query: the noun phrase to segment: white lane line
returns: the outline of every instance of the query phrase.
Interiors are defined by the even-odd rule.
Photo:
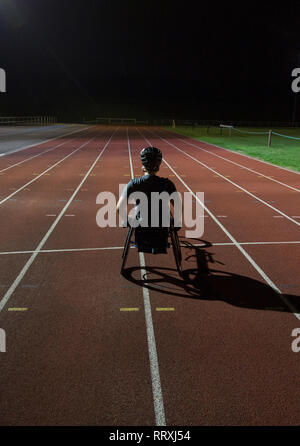
[[[28,182],[20,188],[15,191],[4,199],[0,201],[0,205],[2,204],[21,191],[29,185],[36,181],[37,180],[42,176],[64,161],[75,153],[80,150],[85,146],[91,142],[94,138],[91,138],[86,142],[79,146],[79,147],[63,158],[44,171]]]
[[[283,245],[296,244],[300,244],[300,241],[278,241],[280,242],[273,241],[267,242],[261,241],[263,242],[237,242],[241,245]],[[235,246],[235,244],[231,242],[226,242],[222,243],[211,243],[211,246]],[[204,246],[207,244],[203,243],[201,244],[193,244],[193,246]]]
[[[111,246],[109,247],[105,247],[83,248],[74,248],[56,249],[40,250],[39,253],[54,253],[77,252],[99,251],[112,250],[122,250],[125,246]],[[263,242],[237,242],[241,245],[283,245],[296,244],[300,244],[300,241],[273,241],[267,242],[261,241]],[[8,251],[0,252],[0,255],[10,255],[27,254],[31,254],[37,252],[36,250],[28,250],[26,251]],[[213,242],[209,244],[212,246],[235,246],[235,244],[231,242],[221,242],[213,243]],[[197,244],[193,243],[192,246],[206,246],[206,243],[199,243]],[[183,244],[181,248],[186,248]],[[133,245],[130,249],[135,249]],[[57,216],[55,215],[48,215],[51,216]]]
[[[249,171],[253,173],[277,183],[283,186],[293,190],[300,193],[300,189],[291,186],[287,184],[275,179],[270,176],[263,174],[245,166],[231,160],[227,158],[210,151],[198,146],[197,145],[185,140],[181,138],[176,138],[180,141],[196,148],[211,155],[219,158],[235,165],[241,168]]]
[[[172,143],[169,142],[164,138],[156,134],[149,130],[147,131],[151,133],[156,137],[158,137],[161,139],[166,143],[193,160],[199,164],[200,164],[216,174],[234,186],[238,188],[257,200],[266,206],[285,217],[286,219],[299,226],[300,226],[300,222],[297,221],[287,215],[283,212],[273,206],[265,201],[261,199],[249,191],[218,172],[192,156],[186,152],[182,150]]]
[[[163,398],[161,384],[157,351],[152,316],[152,312],[151,308],[149,290],[143,286],[143,296],[144,306],[146,325],[147,335],[148,349],[150,364],[151,375],[153,396],[154,404],[154,410],[155,414],[156,426],[166,426],[165,414]],[[145,259],[143,253],[139,253],[139,257],[141,269],[141,279],[144,280],[146,274],[145,265]]]
[[[211,217],[237,248],[245,257],[254,268],[270,287],[274,290],[287,306],[298,320],[300,320],[300,314],[289,300],[282,294],[280,290],[275,284],[267,275],[262,269],[234,237],[225,227],[205,205],[196,195],[189,187],[180,176],[164,158],[163,161],[176,176],[180,182],[181,182],[197,201]],[[150,146],[151,142],[144,137],[144,138]]]
[[[124,248],[123,246],[118,247],[117,246],[113,247],[109,247],[89,248],[77,248],[71,249],[73,248],[67,249],[62,249],[42,250],[36,251],[38,250],[18,251],[8,251],[0,252],[0,255],[4,255],[25,254],[30,254],[38,252],[42,254],[43,253],[55,253],[76,252],[83,252],[92,251],[113,250],[120,250]]]
[[[4,153],[3,156],[7,156],[17,152],[22,151],[31,147],[33,147],[47,143],[47,142],[55,140],[59,138],[73,134],[87,129],[91,127],[92,126],[88,126],[83,129],[81,129],[70,132],[45,140],[42,141],[37,143],[21,147],[21,148],[8,152]]]
[[[2,310],[20,283],[30,267],[47,241],[50,236],[55,228],[70,205],[78,192],[88,177],[90,173],[106,149],[109,143],[117,129],[115,129],[113,133],[87,172],[85,176],[81,181],[68,201],[55,220],[52,224],[47,232],[43,238],[40,242],[35,251],[30,257],[10,287],[0,301],[0,312]]]
[[[163,398],[161,384],[157,351],[153,324],[149,290],[144,286],[142,287],[143,293],[144,309],[145,315],[147,338],[150,366],[153,396],[156,425],[159,426],[166,426],[165,414]],[[139,252],[139,258],[141,269],[141,279],[143,280],[146,275],[144,254]],[[130,142],[127,127],[127,140],[131,174],[132,180],[134,177],[131,154]]]
[[[42,250],[42,249],[38,251],[34,250],[20,251],[8,251],[0,252],[0,255],[4,255],[25,254],[32,254],[38,252],[42,254],[43,253],[55,253],[76,252],[84,252],[93,251],[114,250],[120,250],[124,248],[124,246],[116,246],[112,247],[107,247],[89,248],[85,248],[55,249],[50,250],[50,249],[46,250]],[[130,247],[133,248],[135,247]]]
[[[196,138],[190,136],[186,138],[188,138],[193,140],[199,143],[207,144],[218,148],[222,150],[230,152],[232,154],[243,156],[252,160],[260,162],[276,168],[284,170],[295,174],[300,175],[300,172],[281,166],[276,165],[272,163],[243,153],[230,149],[219,146],[213,143],[201,140],[196,139]],[[165,129],[165,130],[173,135],[174,135],[174,132],[168,131],[170,130]]]

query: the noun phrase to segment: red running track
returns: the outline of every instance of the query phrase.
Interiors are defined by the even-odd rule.
[[[2,378],[0,386],[1,402],[1,425],[247,425],[294,425],[300,422],[298,407],[300,388],[298,376],[299,354],[292,351],[292,330],[300,326],[299,277],[300,243],[299,230],[299,175],[210,145],[176,135],[159,128],[123,128],[99,127],[89,129],[60,147],[12,168],[0,177],[0,211],[1,225],[0,248],[0,327],[6,330],[7,353],[0,353]],[[127,277],[120,276],[121,248],[127,231],[117,228],[101,229],[96,225],[97,195],[102,191],[118,192],[118,183],[127,183],[132,175],[140,175],[139,150],[148,143],[161,147],[164,157],[161,175],[171,177],[179,191],[205,192],[205,231],[200,241],[189,240],[199,248],[187,246],[183,227],[182,234],[185,280],[178,278],[172,256],[145,256],[147,283],[141,279],[141,260],[134,249],[130,251]],[[31,151],[13,154],[15,164],[42,148],[37,146]],[[172,308],[174,311],[158,311],[157,308]],[[119,311],[131,307],[137,311]],[[33,178],[37,179],[18,191]]]

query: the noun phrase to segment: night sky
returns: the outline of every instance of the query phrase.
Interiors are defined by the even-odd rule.
[[[0,67],[5,69],[7,74],[7,93],[0,95],[0,114],[54,114],[63,119],[81,119],[110,114],[128,116],[203,119],[274,120],[291,121],[294,97],[291,88],[291,69],[300,66],[300,1],[270,2],[222,2],[162,1],[68,0],[0,0]]]

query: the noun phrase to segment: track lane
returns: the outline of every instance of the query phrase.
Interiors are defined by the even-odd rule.
[[[60,142],[53,146],[53,145],[46,149],[33,155],[32,155],[14,163],[12,162],[11,162],[5,166],[7,167],[1,168],[0,172],[2,176],[3,173],[4,174],[12,169],[21,165],[36,158],[54,150],[55,150],[60,147],[67,143],[69,144],[69,143],[72,139],[69,138],[68,140],[64,140]]]
[[[152,141],[168,152],[165,153],[176,153],[175,164],[180,166],[179,174],[188,175],[193,190],[199,189],[199,179],[206,198],[210,201],[210,207],[216,215],[221,215],[226,216],[226,222],[230,220],[230,228],[234,226],[233,234],[240,241],[258,241],[257,237],[263,237],[263,241],[271,241],[270,237],[279,241],[294,240],[298,240],[298,233],[299,219],[293,218],[288,216],[284,218],[278,205],[275,209],[276,203],[265,203],[255,199],[255,193],[248,193],[234,186],[230,181],[226,181],[226,177],[222,178],[211,170],[191,159],[184,151],[178,150],[175,145],[171,145],[157,137],[152,135]],[[189,175],[189,167],[192,163],[195,167],[195,175]],[[249,225],[249,214],[252,215],[252,225]],[[228,172],[232,178],[234,178],[234,172]],[[294,212],[298,211],[295,204]],[[239,206],[233,206],[236,202]],[[151,140],[148,132],[147,137]]]
[[[186,288],[180,280],[174,280],[175,272],[171,256],[159,259],[159,265],[170,269],[165,271],[164,281],[154,285],[150,290],[152,306],[175,306],[175,311],[167,315],[157,312],[154,317],[167,419],[169,424],[200,425],[233,425],[237,424],[254,425],[290,425],[300,423],[296,408],[300,390],[297,377],[298,361],[297,355],[291,351],[291,332],[299,323],[269,286],[264,283],[259,275],[235,247],[230,246],[205,248],[200,257],[204,275],[198,277],[199,293],[193,296],[187,295]],[[155,269],[158,263],[154,256],[148,256],[146,262],[149,268],[153,267],[149,278],[158,279],[161,268]],[[184,269],[189,269],[193,278],[197,269],[197,263],[190,260],[184,263]],[[178,160],[174,151],[172,156],[164,150],[164,155],[171,164],[178,165]],[[187,174],[190,179],[195,169],[191,165]],[[299,301],[296,294],[294,302]],[[209,274],[204,274],[207,267]],[[135,160],[139,163],[137,153]],[[137,145],[140,140],[137,136]],[[174,182],[179,184],[175,177]]]
[[[113,192],[117,198],[119,194],[119,182],[127,184],[130,179],[130,170],[127,147],[124,143],[125,133],[120,136],[116,136],[110,144],[110,148],[101,159],[101,164],[95,166],[77,197],[78,201],[73,200],[67,213],[75,216],[68,220],[66,219],[59,224],[63,226],[61,231],[56,231],[48,241],[45,247],[47,249],[85,248],[94,247],[96,243],[97,245],[105,247],[114,245],[117,246],[122,246],[124,242],[125,230],[121,231],[118,227],[108,227],[104,229],[99,228],[96,223],[96,215],[101,206],[96,201],[98,194],[106,191]],[[116,156],[118,156],[118,169],[115,173],[114,165]],[[118,149],[121,144],[122,149]],[[85,219],[83,224],[83,215]],[[73,245],[76,240],[76,246]],[[101,235],[105,232],[105,236]],[[118,172],[121,168],[121,173]]]
[[[86,137],[93,134],[90,129],[78,138],[74,137],[58,143],[54,146],[52,145],[44,151],[39,153],[33,157],[28,157],[15,164],[13,164],[6,168],[2,169],[0,173],[1,195],[2,199],[6,197],[9,191],[13,190],[17,190],[23,186],[27,182],[33,179],[42,172],[50,168],[77,147],[85,143]],[[25,164],[23,163],[31,160],[30,164]]]
[[[42,177],[51,175],[52,170],[59,166],[69,158],[85,147],[93,139],[92,137],[79,145],[74,140],[74,145],[70,141],[71,152],[68,148],[61,153],[57,161],[53,162],[42,167],[39,164],[36,169],[32,169],[32,166],[30,166],[24,171],[20,172],[22,175],[16,175],[18,183],[16,181],[15,177],[8,176],[5,182],[6,191],[2,190],[7,195],[2,196],[0,201],[0,205],[2,205],[8,201],[13,199],[14,201],[18,200],[15,197],[22,191],[26,189],[29,190],[28,188]],[[49,163],[49,159],[42,161]],[[3,184],[2,185],[2,189],[4,189]],[[43,167],[46,167],[43,171]],[[16,187],[11,187],[13,185]]]
[[[98,144],[104,143],[108,136],[104,135],[94,141],[90,148],[86,145],[81,155],[78,151],[74,158],[69,158],[63,169],[56,169],[56,181],[50,177],[44,177],[34,184],[36,186],[28,191],[24,191],[24,195],[20,197],[18,201],[10,201],[5,203],[0,209],[0,216],[2,224],[0,242],[0,246],[6,251],[19,250],[20,246],[29,250],[35,250],[38,244],[53,222],[55,218],[49,216],[50,212],[57,216],[63,208],[65,204],[72,194],[67,188],[73,187],[77,186],[81,176],[77,174],[76,169],[81,171],[82,167],[82,161],[90,163],[94,158],[94,154]],[[0,281],[7,284],[7,274],[13,272],[15,277],[20,273],[17,260],[9,271],[5,268],[1,271],[1,277]],[[9,286],[0,291],[5,295],[9,290]],[[75,169],[75,175],[71,173],[73,168]],[[70,170],[70,175],[65,174]]]
[[[6,328],[10,342],[10,358],[3,368],[3,383],[4,407],[3,424],[45,424],[154,425],[154,418],[144,318],[141,312],[131,314],[128,320],[115,306],[138,306],[141,302],[140,274],[136,252],[131,250],[127,265],[133,268],[134,282],[129,282],[119,276],[120,252],[69,253],[45,254],[38,257],[28,272],[25,285],[39,285],[39,289],[18,287],[12,298],[11,305],[18,307],[29,305],[29,313],[0,313],[1,327]],[[214,246],[204,250],[212,256],[201,260],[215,273],[213,278],[201,277],[205,285],[201,295],[191,297],[180,281],[174,282],[174,262],[172,256],[146,256],[146,267],[164,266],[171,269],[171,278],[150,290],[155,332],[157,341],[167,425],[238,424],[299,424],[297,407],[299,395],[297,354],[290,352],[291,331],[295,326],[295,320],[290,313],[280,308],[278,299],[233,246]],[[74,221],[61,220],[45,246],[70,246],[73,238],[79,246],[99,244],[108,240],[108,230],[92,229],[96,211],[95,198],[99,190],[113,190],[128,168],[128,153],[122,152],[126,134],[120,133],[120,140],[112,144],[101,160],[100,178],[88,176],[86,205],[78,202],[72,211],[81,217],[74,228]],[[139,152],[145,143],[136,132],[130,131],[134,167],[137,173],[140,167]],[[211,219],[207,218],[211,225],[204,235],[208,240],[228,242],[227,238]],[[191,252],[184,248],[184,268],[194,270],[197,266],[194,259],[185,260]],[[6,272],[21,256],[0,256],[0,261],[10,262],[5,267]],[[182,168],[181,158],[174,157],[174,152],[168,151],[173,164]],[[125,237],[124,231],[109,234],[115,237],[114,244]],[[156,311],[156,307],[172,307],[176,310],[170,313]],[[190,168],[186,173],[189,182],[196,168]],[[121,157],[109,157],[112,149],[117,154],[124,153]],[[181,189],[183,185],[174,177],[170,177]],[[179,289],[180,296],[174,296],[174,288]],[[65,171],[72,178],[71,167]],[[95,207],[93,213],[88,209],[93,203]]]
[[[279,290],[269,277],[265,275],[263,270],[255,262],[255,260],[248,256],[247,251],[239,244],[237,240],[241,240],[236,237],[236,233],[232,231],[232,225],[229,224],[233,221],[226,218],[226,224],[222,225],[220,221],[218,221],[218,225],[231,239],[235,243],[237,248],[242,252],[252,265],[256,269],[266,282],[278,292]],[[230,207],[229,215],[231,216],[234,211],[234,201],[235,201],[239,204],[238,207],[239,211],[242,209],[239,203],[239,199],[235,199],[237,200],[227,201],[227,211]],[[190,187],[184,182],[179,174],[165,161],[165,163],[172,171],[180,182],[185,185],[186,189]],[[289,219],[288,221],[285,221],[285,236],[289,228],[289,230],[294,232],[294,236],[293,240],[297,240],[297,233],[294,226],[293,228],[288,226],[287,222],[290,223]],[[274,235],[274,230],[270,231],[269,227],[267,230],[259,235],[264,237],[264,242],[266,239],[267,233]],[[268,211],[270,207],[264,207],[264,213],[259,217],[262,219],[266,219],[266,210]],[[293,308],[293,312],[295,313],[296,317],[300,319],[299,309],[298,308]],[[212,213],[207,208],[207,212],[209,212],[211,217],[217,222],[218,218]],[[179,153],[185,155],[185,152],[180,150],[178,151],[175,145],[170,145],[169,146],[175,149]],[[252,219],[256,223],[257,220],[255,214],[254,212],[250,218],[250,222]],[[226,190],[224,186],[222,197],[226,196]],[[251,208],[249,205],[247,206],[248,212],[251,212]],[[144,137],[149,144],[150,142],[144,135]],[[241,218],[239,219],[232,220],[240,222]],[[189,184],[194,185],[190,179]],[[193,178],[192,177],[189,173],[189,178]],[[277,223],[276,228],[277,229],[279,225]],[[192,186],[192,192],[194,190]],[[211,172],[210,168],[208,171]],[[165,142],[165,140],[161,140]]]
[[[259,171],[252,169],[248,167],[244,164],[241,164],[227,157],[225,157],[214,152],[215,151],[205,149],[203,146],[195,144],[190,141],[179,138],[178,139],[179,142],[184,144],[184,146],[191,146],[195,148],[199,151],[207,153],[222,160],[230,163],[235,166],[236,166],[241,169],[251,172],[255,175],[261,177],[263,177],[268,180],[275,183],[279,184],[284,187],[294,191],[296,192],[300,192],[299,186],[297,187],[292,186],[284,182],[280,181],[276,179],[272,176],[266,175]]]
[[[120,252],[99,252],[74,254],[48,254],[38,257],[28,273],[26,283],[40,284],[38,289],[18,289],[11,302],[12,306],[29,306],[27,313],[13,313],[1,314],[1,327],[6,329],[8,345],[6,357],[1,360],[2,381],[0,385],[3,403],[1,425],[155,425],[143,311],[121,312],[120,307],[141,307],[141,287],[128,287],[119,274]]]
[[[3,223],[2,228],[0,242],[1,249],[6,250],[18,250],[22,245],[24,249],[33,249],[53,219],[49,215],[57,215],[72,194],[70,190],[74,188],[82,177],[80,175],[88,169],[81,164],[91,163],[94,158],[94,154],[99,144],[108,137],[104,134],[102,138],[94,139],[88,143],[90,137],[82,144],[87,144],[53,169],[51,176],[43,176],[39,178],[27,188],[25,188],[10,200],[4,202],[0,208],[0,218]],[[70,175],[65,174],[70,168]],[[12,227],[15,232],[12,237]],[[30,172],[31,167],[27,166]],[[24,171],[22,175],[27,175]]]
[[[79,132],[88,127],[84,126],[76,126],[80,128],[74,129],[74,125],[70,125],[69,131],[65,131],[57,135],[55,131],[56,129],[49,129],[49,135],[45,134],[43,139],[39,138],[39,136],[35,130],[33,133],[34,138],[30,138],[30,134],[27,134],[28,138],[27,139],[19,138],[18,135],[4,136],[4,138],[0,136],[0,167],[2,161],[6,162],[21,154],[24,150],[27,155],[42,145],[47,144],[70,135]]]
[[[278,179],[284,183],[293,187],[294,183],[299,188],[299,178],[300,172],[294,171],[290,169],[267,162],[250,156],[246,154],[241,153],[216,145],[190,137],[173,132],[164,129],[165,134],[169,136],[170,139],[176,139],[189,145],[193,144],[208,151],[212,156],[217,155],[224,158],[224,161],[228,160],[245,167],[253,170],[259,174],[261,174],[272,177],[273,175],[278,176]]]
[[[2,312],[0,316],[1,326],[7,331],[7,338],[12,340],[2,368],[2,393],[5,397],[5,412],[0,424],[34,425],[47,424],[62,425],[66,424],[79,425],[155,425],[144,315],[142,309],[142,295],[140,287],[129,284],[119,273],[121,258],[119,251],[50,253],[38,256],[26,274],[23,283],[38,284],[37,288],[28,289],[18,286],[10,300],[10,305],[17,307],[27,305],[30,309],[25,313]],[[108,186],[115,191],[123,172],[128,170],[128,153],[123,133],[109,146],[101,159],[97,184],[101,191]],[[89,175],[84,185],[93,199],[93,217],[91,226],[87,222],[90,216],[88,206],[82,206],[78,214],[81,224],[74,229],[70,219],[68,228],[59,223],[48,240],[60,233],[59,238],[67,237],[67,232],[72,231],[73,243],[87,244],[90,236],[87,229],[96,223],[96,195],[90,188],[90,183],[96,179]],[[106,230],[96,228],[97,240],[101,241],[107,238]],[[139,312],[121,312],[120,307],[141,307]],[[128,267],[137,261],[137,254],[133,251],[128,262]],[[109,169],[111,173],[107,183],[100,177]],[[124,243],[125,230],[119,229],[120,237]],[[121,153],[123,146],[126,150],[126,156],[115,158]],[[14,335],[16,323],[19,331]],[[115,156],[109,155],[112,150]],[[124,170],[124,160],[127,166]]]
[[[235,191],[249,195],[252,199],[256,199],[266,206],[273,210],[274,214],[278,213],[285,218],[293,222],[300,227],[300,222],[292,216],[298,216],[299,208],[297,205],[298,199],[297,191],[285,188],[283,185],[269,181],[268,179],[259,175],[255,175],[251,172],[236,168],[236,166],[224,163],[223,159],[214,159],[212,164],[210,156],[207,152],[202,152],[192,147],[187,150],[177,145],[158,134],[150,132],[154,138],[157,134],[165,142],[170,145],[192,161],[210,171],[216,180],[223,182],[227,182],[237,189]],[[299,185],[299,179],[298,182],[298,189],[300,192]]]

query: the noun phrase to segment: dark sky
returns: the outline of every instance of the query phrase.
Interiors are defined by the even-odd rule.
[[[0,95],[1,113],[53,113],[78,117],[83,114],[92,117],[106,113],[193,117],[205,119],[266,119],[290,120],[292,111],[291,70],[300,64],[300,2],[293,0],[278,3],[257,1],[233,3],[229,2],[155,1],[77,0],[1,0],[0,5],[0,66],[7,71],[7,93]]]

